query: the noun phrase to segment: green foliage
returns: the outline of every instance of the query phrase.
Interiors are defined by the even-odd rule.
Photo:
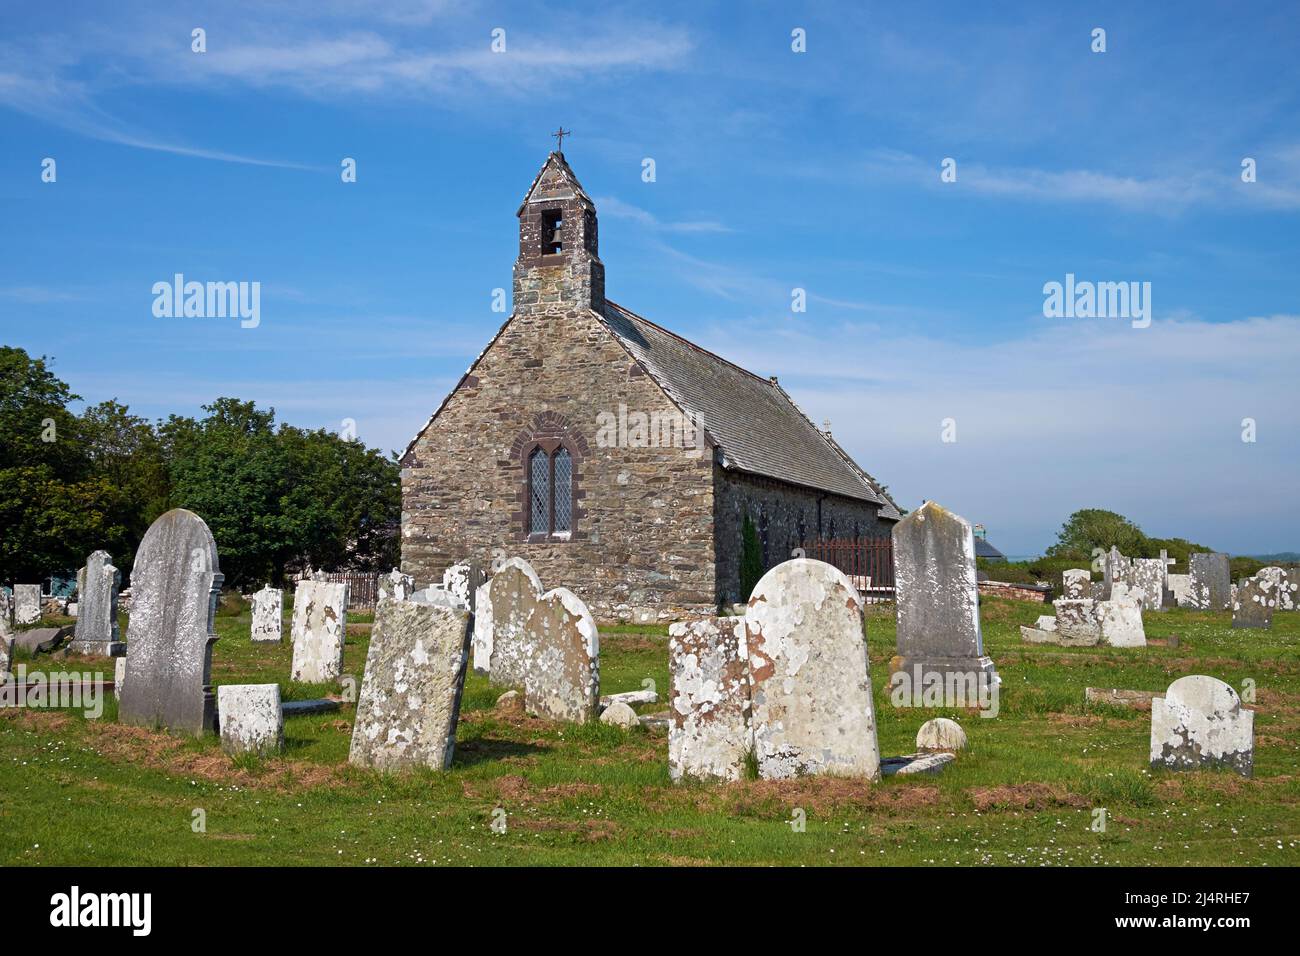
[[[747,601],[754,588],[764,573],[764,565],[761,545],[756,528],[750,517],[745,515],[742,526],[742,546],[740,572],[741,599]]]
[[[1081,509],[1070,516],[1060,530],[1057,542],[1048,549],[1048,556],[1091,560],[1094,549],[1099,548],[1107,551],[1113,546],[1129,557],[1158,557],[1158,548],[1152,554],[1150,540],[1135,523],[1117,513],[1101,509]]]
[[[379,571],[398,564],[400,496],[399,466],[378,452],[321,430],[312,431],[275,423],[275,413],[232,398],[218,398],[199,419],[174,415],[156,427],[113,399],[88,408],[78,417],[66,407],[80,398],[50,371],[46,358],[33,359],[22,349],[0,347],[0,564],[0,580],[34,582],[54,573],[72,573],[94,549],[107,549],[128,578],[139,542],[152,521],[170,507],[186,507],[203,517],[215,536],[227,584],[234,586],[281,579],[290,565]]]

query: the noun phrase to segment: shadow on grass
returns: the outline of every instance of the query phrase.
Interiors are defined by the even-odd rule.
[[[547,752],[552,748],[534,744],[507,740],[480,737],[456,742],[452,766],[468,767],[513,757],[530,756]]]

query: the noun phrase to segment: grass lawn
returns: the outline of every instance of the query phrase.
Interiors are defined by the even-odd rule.
[[[895,653],[892,608],[872,609],[867,627],[882,756],[911,753],[918,726],[933,715],[960,719],[971,745],[940,777],[889,778],[878,784],[828,778],[672,786],[668,780],[666,734],[494,716],[497,690],[476,674],[467,680],[453,770],[390,777],[346,766],[353,710],[286,720],[287,750],[276,760],[225,757],[214,737],[191,741],[117,724],[112,698],[98,721],[73,711],[0,709],[0,865],[293,865],[827,864],[832,865],[1300,865],[1300,614],[1278,614],[1272,631],[1232,631],[1229,614],[1179,610],[1145,615],[1149,648],[1057,648],[1022,644],[1017,629],[1045,611],[1042,605],[986,598],[982,608],[986,646],[1003,679],[999,716],[992,719],[940,709],[895,709],[886,692],[888,660]],[[1163,691],[1175,677],[1193,673],[1213,675],[1240,689],[1249,678],[1256,684],[1255,777],[1248,780],[1227,772],[1153,773],[1147,765],[1150,714],[1084,704],[1086,685]],[[342,687],[289,684],[290,646],[283,646],[251,645],[248,615],[218,617],[213,684],[279,682],[287,700],[338,694]],[[667,698],[667,629],[622,627],[601,632],[602,692],[634,690],[648,677]],[[344,671],[360,679],[368,642],[363,616],[351,616]],[[113,671],[109,663],[18,656],[15,667]],[[1106,808],[1105,832],[1093,831],[1094,808]],[[807,816],[803,833],[789,825],[797,808]],[[491,827],[497,809],[505,812],[505,833]]]

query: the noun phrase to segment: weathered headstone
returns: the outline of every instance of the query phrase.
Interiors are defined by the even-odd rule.
[[[784,562],[766,573],[752,591],[745,617],[746,645],[750,667],[753,736],[760,777],[779,780],[811,773],[880,779],[880,760],[863,622],[863,606],[855,586],[839,569],[819,561],[802,558]],[[972,593],[974,586],[973,558],[968,579]]]
[[[1295,572],[1274,566],[1261,569],[1257,574],[1273,582],[1276,592],[1276,598],[1275,611],[1294,611],[1300,603],[1300,583]]]
[[[114,687],[115,697],[120,700],[126,680],[127,656],[120,656],[115,659]]]
[[[1074,600],[1091,598],[1091,572],[1087,569],[1068,569],[1063,572],[1063,598]]]
[[[670,777],[674,782],[686,777],[729,780],[741,779],[747,755],[753,747],[749,679],[744,617],[723,617],[670,624],[669,658],[671,686],[669,705],[671,717],[668,740]]]
[[[1109,600],[1112,594],[1112,588],[1115,583],[1131,584],[1132,564],[1131,559],[1123,555],[1116,546],[1112,546],[1104,557],[1103,562],[1102,600]]]
[[[0,641],[9,641],[13,637],[12,608],[12,599],[8,591],[0,587]]]
[[[1191,607],[1190,584],[1190,574],[1168,574],[1167,578],[1171,596],[1170,600],[1171,606],[1180,607]]]
[[[14,624],[19,627],[37,623],[41,616],[41,586],[37,584],[15,584],[13,589],[14,609]]]
[[[1089,598],[1075,599],[1062,598],[1053,602],[1056,613],[1056,630],[1064,637],[1069,638],[1076,642],[1095,643],[1100,639],[1101,633],[1097,607],[1100,602],[1096,602]]]
[[[940,717],[927,720],[918,731],[916,745],[918,751],[958,751],[967,748],[967,737],[965,731],[957,722],[947,718]]]
[[[346,631],[346,612],[349,588],[347,584],[312,580],[299,582],[295,593],[291,632],[293,647],[291,680],[307,683],[321,683],[337,680],[342,672]]]
[[[414,601],[401,601],[385,598],[377,606],[349,754],[349,763],[381,770],[397,770],[422,766],[438,770],[450,769],[453,757],[457,724],[468,658],[472,619],[467,609],[457,609]]]
[[[408,600],[415,589],[414,577],[403,573],[395,567],[387,574],[379,577],[379,600],[390,599],[400,601]]]
[[[1178,770],[1222,766],[1249,777],[1253,770],[1253,712],[1244,708],[1236,691],[1228,684],[1209,676],[1193,675],[1180,678],[1170,685],[1165,696],[1152,699],[1150,762],[1152,766]]]
[[[231,755],[251,753],[267,756],[280,752],[284,745],[283,718],[279,684],[261,684],[257,685],[222,685],[218,687],[218,710],[222,750]]]
[[[1146,642],[1140,601],[1123,585],[1116,581],[1112,589],[1112,597],[1109,601],[1099,602],[1096,607],[1097,619],[1101,634],[1101,642],[1114,647],[1145,647]]]
[[[1190,591],[1190,599],[1193,607],[1202,610],[1218,611],[1228,609],[1231,605],[1231,582],[1229,558],[1227,554],[1219,553],[1194,553],[1189,557]]]
[[[534,604],[524,627],[529,644],[524,681],[525,708],[528,713],[548,719],[583,723],[596,718],[599,698],[599,639],[594,619],[586,605],[571,590],[556,587]],[[493,646],[494,673],[498,645]]]
[[[132,573],[133,600],[127,639],[131,678],[122,691],[118,716],[123,723],[164,728],[198,735],[215,729],[215,700],[211,685],[211,649],[217,638],[212,626],[224,576],[220,573],[216,544],[205,522],[197,515],[181,508],[164,513],[150,527],[137,550]]]
[[[78,586],[79,598],[74,637],[69,649],[73,653],[115,656],[121,653],[117,599],[121,576],[119,570],[113,566],[108,552],[98,549],[88,557],[86,565],[78,571]]]
[[[1260,574],[1242,580],[1233,594],[1232,615],[1232,628],[1237,629],[1267,629],[1272,627],[1273,612],[1277,602],[1277,586],[1274,578]]]
[[[283,590],[267,585],[252,595],[251,628],[250,640],[254,643],[282,643],[283,615]]]
[[[531,639],[525,625],[543,595],[543,589],[536,573],[523,558],[513,557],[508,559],[486,584],[480,587],[476,596],[473,647],[475,669],[488,674],[492,685],[523,687],[531,652]]]
[[[1133,561],[1131,574],[1132,578],[1131,596],[1139,602],[1142,610],[1149,611],[1163,610],[1167,568],[1164,561],[1158,558],[1137,558]]]
[[[476,613],[476,598],[477,592],[484,582],[484,574],[480,566],[472,561],[462,561],[448,567],[443,573],[443,588],[458,598],[472,613]]]
[[[994,663],[984,654],[980,624],[973,531],[969,522],[932,501],[906,516],[892,528],[897,610],[897,646],[902,668],[926,683],[929,673],[968,675],[983,673],[991,681],[997,681]]]

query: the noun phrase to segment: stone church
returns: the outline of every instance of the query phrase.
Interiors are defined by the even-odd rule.
[[[715,609],[748,599],[741,591],[742,526],[747,516],[756,530],[765,568],[781,562],[802,542],[817,537],[887,535],[901,514],[885,490],[797,407],[775,379],[758,376],[605,298],[605,268],[599,256],[597,209],[561,153],[551,152],[518,208],[519,251],[513,272],[513,313],[412,441],[402,457],[402,566],[423,587],[458,559],[472,558],[489,568],[495,559],[518,554],[534,565],[545,587],[568,586],[587,602],[600,619],[650,620]]]

